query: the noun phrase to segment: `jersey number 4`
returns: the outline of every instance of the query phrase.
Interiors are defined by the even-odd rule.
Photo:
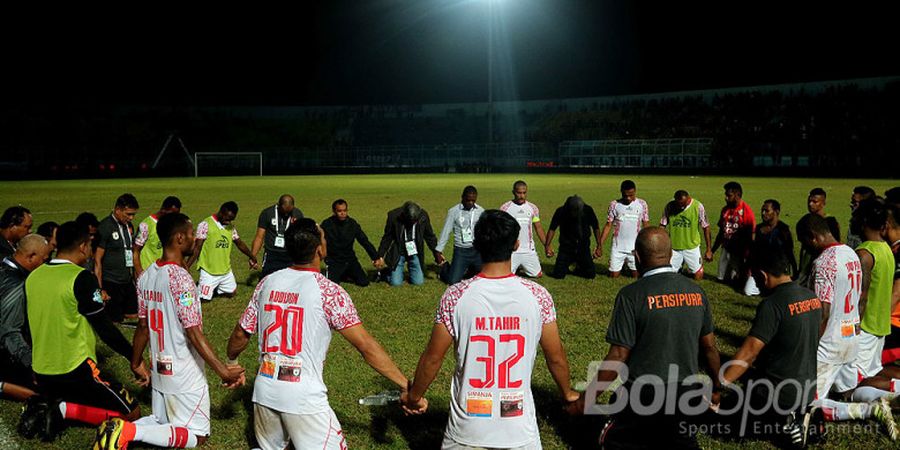
[[[303,316],[304,312],[303,308],[292,306],[286,308],[273,304],[266,304],[264,308],[266,312],[273,312],[274,321],[266,328],[263,334],[264,352],[269,353],[280,353],[286,356],[294,356],[302,351]],[[280,345],[269,345],[269,336],[280,330]]]
[[[510,380],[510,373],[512,369],[524,355],[525,340],[524,336],[517,334],[502,334],[498,337],[500,343],[512,343],[515,347],[515,352],[513,355],[499,363],[496,368],[497,377],[496,384],[499,389],[522,387],[522,380]],[[484,364],[485,368],[485,379],[469,378],[469,386],[478,389],[486,389],[494,387],[495,383],[495,369],[496,341],[492,336],[484,335],[470,336],[470,344],[476,342],[484,342],[487,346],[487,356],[476,357],[476,361]]]
[[[149,327],[156,334],[158,346],[158,352],[164,352],[164,327],[163,314],[162,310],[154,309],[148,309]]]

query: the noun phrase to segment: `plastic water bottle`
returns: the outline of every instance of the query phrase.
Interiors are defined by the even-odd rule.
[[[396,390],[387,390],[374,395],[372,395],[359,399],[359,404],[369,406],[382,406],[399,401],[400,397],[400,391]]]

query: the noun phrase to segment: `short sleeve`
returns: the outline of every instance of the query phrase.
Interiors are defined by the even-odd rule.
[[[109,221],[105,220],[101,221],[98,227],[98,234],[99,238],[98,245],[99,248],[106,248],[110,246],[111,235],[112,231],[110,230]]]
[[[456,334],[453,318],[456,306],[463,293],[461,286],[468,283],[463,283],[452,285],[445,290],[435,314],[435,324],[443,324],[447,329],[450,335],[455,338]]]
[[[340,286],[322,277],[319,284],[320,286],[323,304],[323,308],[327,322],[332,329],[339,331],[360,324],[361,320],[349,294]]]
[[[145,222],[141,222],[138,228],[138,232],[134,242],[135,246],[143,247],[146,243],[149,236],[149,225]]]
[[[525,287],[529,289],[536,299],[540,307],[541,323],[544,324],[555,322],[557,318],[554,302],[549,292],[542,286],[530,280],[522,279],[522,282]]]
[[[703,204],[698,202],[698,212],[700,227],[705,228],[709,227],[709,223],[707,215],[704,207]]]
[[[756,315],[754,319],[748,335],[753,336],[768,344],[776,334],[780,325],[780,318],[777,313],[775,304],[771,301],[763,300],[757,308]]]
[[[701,328],[701,336],[705,336],[713,332],[714,328],[713,321],[711,313],[711,306],[705,293],[701,293],[702,299],[703,299],[704,311],[703,324]]]
[[[73,288],[77,302],[77,309],[80,314],[84,316],[88,316],[96,314],[104,310],[104,304],[98,282],[95,276],[86,269],[78,274],[74,282]]]
[[[138,318],[143,319],[147,318],[147,305],[146,300],[143,296],[140,287],[140,277],[139,280],[135,287],[138,307]],[[147,273],[146,271],[141,275],[141,279]]]
[[[554,213],[551,219],[551,224],[550,222],[549,230],[555,230],[558,228],[560,219],[561,211],[560,209],[557,209]]]
[[[239,323],[241,328],[248,333],[252,334],[256,333],[258,322],[257,318],[258,312],[258,297],[266,278],[262,278],[257,285],[246,308],[241,317]]]
[[[532,212],[532,223],[537,223],[541,221],[540,216],[540,211],[537,205],[531,204]]]
[[[232,240],[235,241],[239,240],[240,238],[240,237],[236,228],[232,228]]]
[[[202,313],[199,298],[196,291],[196,287],[190,275],[187,271],[180,267],[170,265],[166,266],[169,278],[169,285],[170,293],[175,304],[176,314],[184,329],[202,325]]]
[[[260,228],[266,229],[268,227],[269,223],[267,219],[267,214],[268,208],[264,208],[260,213],[258,220],[257,227]]]
[[[632,303],[620,293],[616,298],[612,315],[606,337],[606,341],[611,344],[625,347],[631,349],[636,344],[636,319]]]
[[[756,220],[755,215],[752,208],[745,203],[744,208],[744,220],[746,225],[750,226],[751,232],[756,230]]]
[[[822,301],[828,303],[833,303],[834,297],[836,267],[832,264],[828,264],[827,254],[822,257],[813,263],[813,270],[814,290],[818,298]]]
[[[642,199],[641,198],[640,202],[642,206],[643,210],[641,221],[644,222],[649,222],[649,207],[647,203]]]
[[[205,220],[198,224],[197,229],[195,235],[195,239],[201,239],[205,240],[208,236],[208,226],[209,228],[208,222]]]
[[[612,222],[616,219],[616,207],[617,203],[616,201],[612,201],[609,206],[607,216],[607,222],[611,223]]]
[[[668,225],[668,210],[664,210],[659,222],[660,226],[664,227]]]

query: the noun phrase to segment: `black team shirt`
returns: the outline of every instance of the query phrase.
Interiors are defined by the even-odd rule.
[[[356,255],[353,248],[354,241],[358,241],[365,250],[371,260],[376,260],[378,256],[377,252],[360,226],[353,218],[348,217],[342,222],[333,216],[326,219],[321,223],[321,227],[325,233],[327,245],[327,262],[347,263],[348,262],[356,261]]]
[[[621,289],[616,298],[612,316],[606,337],[608,343],[630,349],[628,381],[633,382],[636,378],[646,374],[652,374],[667,382],[680,382],[685,378],[698,373],[699,338],[713,332],[711,311],[705,292],[698,285],[677,273],[668,265],[647,272],[635,282]],[[670,363],[678,366],[678,379],[668,380]]]
[[[807,405],[814,399],[816,378],[818,337],[819,328],[822,318],[821,303],[814,292],[801,286],[796,281],[780,285],[767,297],[759,303],[749,335],[757,338],[766,344],[755,362],[756,368],[777,387],[779,382],[786,380],[796,380],[803,389],[811,383],[812,388],[807,390],[807,396],[797,403],[797,398],[801,395],[795,383],[786,383],[779,393],[778,403],[783,409]]]

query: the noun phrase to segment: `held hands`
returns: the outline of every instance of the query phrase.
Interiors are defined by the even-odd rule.
[[[110,298],[110,297],[106,291],[102,289],[101,290],[101,297],[103,302],[106,303]]]
[[[438,266],[443,265],[446,261],[442,253],[443,252],[435,252],[435,261]]]
[[[249,258],[249,268],[252,270],[257,270],[259,269],[259,265],[257,260],[255,256],[253,256]]]
[[[410,384],[409,388],[402,390],[400,400],[401,407],[406,415],[420,415],[426,412],[428,407],[428,401],[423,396],[414,401],[410,398],[409,391]]]
[[[704,258],[706,262],[711,262],[713,259],[713,252],[709,249],[707,249],[705,253]]]
[[[148,370],[146,366],[142,360],[141,365],[135,366],[132,365],[132,371],[135,377],[135,381],[137,385],[141,387],[145,387],[149,386],[150,382],[150,375]]]
[[[387,266],[386,265],[382,256],[377,259],[372,261],[373,264],[375,268],[380,270],[385,268]]]
[[[555,253],[552,247],[551,246],[547,246],[546,245],[545,250],[546,257],[551,258],[555,257]]]
[[[581,394],[575,391],[570,390],[569,392],[564,395],[565,404],[564,409],[568,414],[574,416],[583,415],[585,404],[585,397],[583,393]]]
[[[602,246],[597,246],[593,253],[593,258],[596,259],[601,258],[603,254],[603,250]]]
[[[219,375],[223,382],[223,386],[229,389],[235,389],[244,385],[246,382],[244,371],[245,372],[244,368],[237,364],[232,365],[227,365],[224,373]]]

